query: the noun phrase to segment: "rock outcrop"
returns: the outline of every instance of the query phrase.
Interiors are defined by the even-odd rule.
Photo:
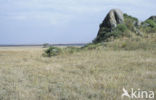
[[[117,24],[122,24],[124,21],[124,19],[122,11],[119,9],[111,9],[113,10],[109,10],[111,11],[109,12],[104,20],[100,26],[101,27],[103,27],[112,28],[117,26]]]
[[[143,22],[142,23],[136,18],[125,13],[123,14],[121,10],[117,9],[114,9],[110,10],[108,14],[106,16],[102,23],[100,24],[99,29],[97,36],[93,41],[93,43],[95,43],[106,42],[116,38],[123,37],[129,37],[133,36],[132,33],[134,33],[134,34],[139,36],[143,36],[143,33],[156,33],[156,16],[152,16]]]
[[[118,24],[120,24],[124,23],[124,17],[122,11],[119,9],[113,9],[111,10],[110,10],[108,14],[106,16],[102,23],[101,23],[99,27],[100,27],[98,33],[98,34],[95,40],[92,41],[96,43],[98,42],[105,41],[106,41],[108,40],[106,39],[112,36],[112,34],[111,33],[114,28],[117,27]]]

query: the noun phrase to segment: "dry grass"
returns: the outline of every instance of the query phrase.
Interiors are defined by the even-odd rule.
[[[77,52],[72,54],[63,54],[52,58],[42,57],[43,48],[19,48],[12,47],[14,48],[0,48],[0,100],[121,100],[122,88],[124,87],[128,89],[132,88],[146,90],[152,90],[156,92],[156,51],[152,50],[151,51],[145,50],[136,50],[132,51],[118,50],[112,50],[106,49],[94,50]],[[125,100],[129,98],[124,98]]]

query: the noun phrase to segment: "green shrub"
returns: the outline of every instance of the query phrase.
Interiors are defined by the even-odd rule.
[[[46,50],[45,51],[44,56],[49,56],[47,57],[55,56],[59,55],[62,51],[60,48],[56,47],[50,47]]]
[[[116,28],[112,29],[112,31],[107,33],[105,36],[107,37],[107,40],[111,40],[108,38],[113,38],[111,37],[115,38],[124,36],[128,36],[126,34],[128,33],[125,31],[128,31],[128,29],[125,24],[118,24]]]
[[[149,19],[144,22],[147,23],[149,27],[154,28],[156,27],[156,24],[153,20]]]
[[[112,35],[112,36],[116,37],[125,36],[126,34],[127,29],[128,30],[125,24],[120,24],[118,25],[117,26],[117,27],[113,29],[111,33]]]
[[[133,21],[137,21],[139,20],[135,17],[133,17],[125,13],[124,12],[124,17],[125,21],[128,19]]]
[[[136,31],[135,28],[136,30],[139,26],[136,24],[139,23],[139,20],[136,18],[126,14],[124,14],[124,22],[127,27],[130,31],[135,32]]]
[[[127,26],[124,24],[119,24],[117,27],[117,29],[121,31],[121,32],[125,32],[127,30]]]

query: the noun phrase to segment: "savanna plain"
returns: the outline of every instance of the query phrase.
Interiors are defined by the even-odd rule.
[[[97,49],[88,49],[76,52],[70,53],[63,53],[57,56],[50,57],[46,57],[42,56],[42,55],[46,48],[38,47],[0,47],[0,100],[122,100],[121,96],[123,87],[127,89],[127,90],[132,88],[137,89],[154,91],[156,94],[156,49],[147,49],[149,50],[141,49],[130,50],[120,49],[114,49],[106,47],[100,47]],[[125,97],[123,100],[128,100],[130,99]],[[125,46],[125,44],[122,45]]]

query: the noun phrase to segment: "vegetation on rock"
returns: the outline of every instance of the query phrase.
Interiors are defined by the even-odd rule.
[[[117,27],[111,29],[107,28],[102,28],[100,33],[99,34],[93,41],[93,43],[106,42],[107,42],[111,39],[109,38],[115,38],[125,36],[130,36],[127,34],[129,30],[125,24],[118,24]]]
[[[156,21],[151,19],[147,19],[146,21],[142,22],[141,28],[140,28],[143,32],[148,33],[155,33],[156,31]]]

